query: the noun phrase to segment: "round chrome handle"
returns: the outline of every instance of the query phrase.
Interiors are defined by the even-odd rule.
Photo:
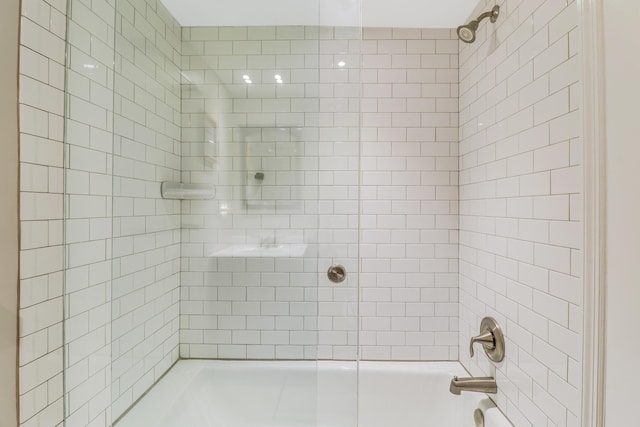
[[[333,265],[328,268],[327,275],[330,281],[334,283],[339,283],[343,282],[346,278],[347,273],[345,267],[341,265]]]

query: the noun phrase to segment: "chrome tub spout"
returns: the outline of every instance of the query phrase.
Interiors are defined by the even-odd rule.
[[[497,393],[497,384],[495,378],[491,377],[477,377],[459,378],[456,376],[451,380],[450,387],[450,392],[456,395],[460,395],[462,391],[478,392],[483,393],[489,393],[493,394]]]

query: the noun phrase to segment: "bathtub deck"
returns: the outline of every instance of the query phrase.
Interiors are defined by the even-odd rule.
[[[472,414],[476,402],[472,402],[469,410],[461,410],[469,401],[478,397],[456,397],[448,393],[448,382],[453,375],[466,375],[459,363],[424,363],[360,362],[359,368],[355,362],[276,362],[185,360],[177,363],[157,385],[117,423],[115,427],[176,427],[180,426],[207,427],[421,427],[429,426],[473,427]]]

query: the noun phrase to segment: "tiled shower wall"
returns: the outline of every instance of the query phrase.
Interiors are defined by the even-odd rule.
[[[363,33],[361,177],[361,239],[359,248],[361,260],[360,334],[361,358],[369,360],[456,360],[458,327],[458,250],[458,45],[456,33],[449,29],[411,29],[365,28]]]
[[[278,27],[185,28],[183,32],[184,47],[183,124],[183,181],[215,183],[216,200],[183,202],[183,267],[181,355],[187,357],[314,359],[318,357],[352,359],[356,357],[357,274],[351,274],[346,282],[333,288],[322,274],[333,261],[344,264],[351,272],[357,271],[359,84],[360,32],[358,28]],[[256,255],[237,253],[242,244],[260,248]],[[290,253],[271,256],[280,247]]]
[[[180,200],[163,200],[160,193],[161,181],[180,181],[180,91],[181,27],[160,2],[155,0],[118,0],[116,12],[113,182],[113,284],[111,289],[112,351],[111,416],[114,421],[139,398],[178,360],[179,330],[180,241]]]
[[[111,260],[112,226],[111,220],[112,186],[111,172],[113,99],[113,55],[114,37],[113,8],[107,3],[96,2],[90,5],[76,2],[70,10],[68,35],[66,147],[65,156],[65,242],[66,246],[65,297],[65,415],[67,426],[103,425],[109,421],[111,354]]]
[[[320,358],[350,359],[356,357],[357,276],[342,286],[331,285],[323,274],[332,261],[344,263],[351,271],[357,271],[357,255],[361,253],[361,354],[364,359],[397,360],[444,360],[457,358],[457,226],[458,44],[451,30],[366,28],[361,38],[359,29],[300,27],[233,28],[192,28],[184,30],[183,181],[216,183],[216,201],[183,203],[182,355],[188,357],[257,358],[314,358],[317,331]],[[305,258],[222,256],[240,244],[262,245],[265,240],[271,243],[318,244],[319,262],[308,248]],[[362,152],[358,146],[360,116],[362,121]],[[264,181],[256,182],[255,172],[265,172]],[[359,218],[362,226],[360,246],[357,233]],[[282,85],[273,80],[277,74],[283,78]],[[359,193],[358,167],[362,170]]]
[[[117,67],[129,67],[126,74],[131,79],[122,79],[122,73],[117,73],[115,86],[118,94],[114,108],[105,92],[110,90],[110,76],[113,71],[110,65],[109,48],[114,42],[110,34],[110,24],[99,17],[110,16],[108,4],[95,2],[93,11],[80,6],[76,7],[70,30],[72,45],[70,55],[70,120],[68,125],[70,146],[69,167],[69,203],[75,206],[69,222],[70,265],[68,280],[75,295],[70,297],[69,330],[69,356],[68,384],[72,392],[69,396],[69,408],[72,414],[67,421],[79,425],[108,422],[109,414],[105,410],[110,402],[108,385],[111,380],[107,367],[111,354],[111,333],[107,308],[112,298],[109,285],[111,274],[108,268],[108,255],[111,248],[111,226],[108,216],[112,201],[112,196],[116,196],[116,210],[114,251],[123,256],[114,272],[115,282],[123,284],[122,290],[134,275],[122,275],[121,262],[129,263],[133,260],[140,261],[139,267],[144,265],[141,257],[136,255],[137,248],[148,247],[150,240],[159,239],[169,245],[164,250],[153,250],[145,262],[150,258],[151,267],[142,270],[146,278],[154,270],[153,261],[161,253],[170,255],[173,251],[172,247],[171,216],[176,202],[149,202],[157,196],[157,183],[151,179],[150,169],[154,170],[158,180],[176,179],[172,150],[166,143],[168,137],[175,138],[175,129],[168,124],[171,120],[161,102],[156,115],[150,103],[144,121],[138,109],[127,110],[126,118],[116,115],[116,157],[114,164],[120,174],[126,178],[131,178],[126,171],[131,172],[130,165],[136,162],[147,175],[130,180],[125,179],[128,185],[115,187],[116,193],[112,195],[108,177],[111,172],[110,119],[111,110],[133,108],[125,103],[132,98],[149,101],[148,92],[160,88],[149,80],[149,76],[141,77],[145,70],[155,69],[143,54],[142,34],[127,34],[137,49],[123,42],[124,50],[118,54]],[[401,191],[436,191],[435,186],[427,189],[417,185],[406,188],[407,181],[399,176],[398,164],[409,161],[408,156],[413,156],[417,151],[406,152],[419,146],[422,160],[430,166],[413,166],[417,169],[447,171],[450,167],[445,158],[455,154],[455,144],[447,131],[455,122],[455,114],[444,105],[456,96],[455,80],[451,70],[455,68],[455,53],[451,51],[450,35],[450,31],[423,32],[419,30],[400,31],[384,30],[366,30],[364,48],[369,61],[373,61],[369,74],[364,74],[362,78],[367,84],[369,103],[362,106],[371,124],[367,132],[371,151],[367,157],[368,168],[376,173],[385,171],[395,177],[390,186],[380,186],[371,182],[367,190],[368,198],[376,198],[378,190],[390,194],[393,184],[400,184],[393,189]],[[311,148],[326,157],[318,164],[323,185],[319,186],[322,201],[312,209],[316,216],[311,228],[320,227],[320,235],[315,238],[324,243],[325,256],[332,255],[321,261],[322,265],[336,259],[356,270],[357,266],[348,262],[354,262],[357,251],[357,237],[347,232],[357,228],[357,198],[358,138],[357,134],[359,102],[353,103],[359,96],[359,73],[354,71],[360,57],[360,42],[355,40],[352,32],[347,31],[339,36],[341,42],[326,44],[323,59],[326,69],[319,79],[325,84],[317,86],[312,84],[305,88],[307,94],[326,98],[315,111],[313,107],[302,107],[309,109],[302,117],[312,125],[322,125],[315,129],[317,138],[325,143],[323,147]],[[370,358],[419,358],[432,353],[431,346],[438,340],[440,354],[454,354],[443,343],[444,336],[438,336],[430,319],[418,320],[420,325],[416,326],[416,317],[440,313],[440,317],[450,317],[450,303],[456,298],[446,289],[447,296],[434,297],[422,291],[416,294],[415,289],[408,291],[413,297],[399,296],[403,291],[395,289],[391,297],[391,287],[400,288],[428,287],[432,289],[437,282],[449,289],[453,283],[448,279],[440,282],[456,267],[447,260],[445,269],[436,274],[433,266],[424,267],[424,274],[390,274],[399,265],[394,261],[395,267],[389,267],[389,271],[378,271],[377,266],[365,280],[373,288],[383,283],[389,296],[386,300],[375,295],[367,307],[372,317],[376,317],[369,325],[368,338]],[[354,302],[356,297],[352,289],[337,289],[325,288],[319,297],[312,288],[310,295],[302,296],[312,302],[323,299],[325,317],[319,321],[326,326],[320,336],[326,345],[322,351],[326,358],[352,358],[355,354],[355,319]],[[126,372],[128,378],[134,378],[124,390],[123,402],[133,399],[143,391],[145,386],[167,366],[167,358],[143,353],[142,357],[135,360],[128,356],[120,359],[122,369],[133,367],[132,371]],[[152,311],[150,303],[139,306],[141,291],[137,290],[118,300],[113,314],[117,315],[124,306],[133,311],[124,314],[120,319],[124,325],[140,331],[142,323],[150,328],[150,338],[142,344],[152,352],[155,339],[153,325],[158,322],[144,322]],[[381,232],[397,235],[403,231],[397,225],[407,219],[398,208],[395,195],[382,204],[396,205],[390,216],[386,213],[390,206],[385,208],[377,207],[369,219],[369,228],[380,219]],[[447,245],[455,241],[455,230],[445,217],[455,212],[455,204],[451,206],[447,196],[440,195],[439,199],[448,207],[439,213],[448,225],[435,227],[450,230],[453,234],[448,231],[431,242]],[[151,160],[144,164],[141,148],[145,141],[149,146],[151,141],[164,146],[168,157],[155,163]],[[130,10],[127,21],[135,21],[146,30],[151,30],[145,23],[145,16],[152,13],[155,9],[146,7],[136,11]],[[165,133],[152,136],[144,126],[147,119],[154,120],[163,113],[168,127],[154,126],[154,129],[164,129]],[[118,199],[122,191],[139,191],[139,196],[143,196],[140,183],[145,181],[145,200],[138,200],[139,205],[127,205],[127,198]],[[37,423],[38,417],[49,417],[56,407],[40,399],[33,412],[46,407],[32,422]],[[391,340],[397,343],[399,333],[403,342],[414,348],[404,349],[392,356],[390,350]],[[385,150],[390,150],[397,155],[397,165],[381,167],[383,158],[389,156]],[[158,371],[140,370],[140,360],[160,362]],[[452,319],[439,319],[440,325],[445,324],[440,331],[445,335],[456,329]],[[157,203],[160,211],[169,213],[165,220],[154,218],[150,210],[151,203]],[[170,106],[175,92],[168,86],[165,93],[155,97]],[[441,192],[451,184],[455,185],[455,180],[446,172],[446,180],[441,173],[438,183],[443,185]],[[301,268],[317,281],[317,265],[305,265]],[[146,146],[144,159],[158,159],[156,148]],[[350,63],[346,70],[330,70],[341,59],[347,59]],[[177,71],[171,65],[171,58],[167,55],[162,63],[165,72]],[[380,259],[377,245],[373,256],[374,241],[370,241],[369,252],[372,258]],[[406,81],[400,77],[402,83],[393,83],[389,74],[406,75]],[[429,230],[435,221],[426,226],[411,226],[407,234],[420,229]],[[174,283],[169,269],[166,284],[170,294]],[[122,238],[122,223],[130,224],[128,231],[131,235]],[[420,175],[420,183],[435,184],[428,175]],[[303,354],[289,347],[287,357],[299,357]],[[129,30],[121,27],[122,22],[118,21],[116,37]],[[143,223],[145,230],[157,230],[151,237],[141,234]],[[339,171],[330,164],[348,159]],[[115,356],[121,351],[121,340],[115,340]],[[167,321],[171,331],[176,327],[170,313]],[[421,241],[431,241],[428,232],[421,234]],[[384,236],[380,242],[380,251],[389,242]],[[37,212],[56,212],[43,206],[38,208]],[[424,63],[430,69],[421,74],[418,70]],[[158,230],[163,221],[167,221],[168,230]],[[299,307],[315,316],[313,309],[304,308],[304,301]],[[147,49],[153,49],[148,43],[153,37],[147,37],[144,44]],[[170,334],[164,349],[172,349]],[[328,37],[326,31],[322,38],[336,37],[332,28]],[[334,191],[337,183],[345,184],[341,191]],[[310,218],[301,216],[297,220],[304,224]],[[92,43],[86,43],[90,39],[88,30],[95,34]],[[424,92],[431,101],[420,102]],[[153,302],[154,291],[144,296]],[[376,118],[381,118],[383,127],[378,129]],[[125,64],[127,57],[139,66]],[[415,277],[419,282],[406,281],[405,277]],[[411,319],[399,319],[408,311]],[[315,337],[311,338],[299,337],[309,344]],[[176,28],[174,23],[166,22],[168,28]],[[51,315],[55,317],[59,310],[51,309]],[[316,45],[321,35],[313,35]],[[414,196],[404,196],[415,204]],[[342,129],[338,131],[333,130],[334,125],[339,125]],[[390,106],[392,97],[397,99],[395,105]],[[41,358],[37,362],[44,363],[49,358]],[[22,212],[36,212],[35,207]],[[133,243],[134,253],[127,252]],[[438,154],[429,154],[431,149],[437,150]],[[33,153],[35,162],[40,151]],[[348,237],[335,237],[346,232]],[[334,93],[342,95],[334,101]],[[406,111],[402,104],[411,104]],[[46,304],[56,303],[53,297]],[[440,122],[434,124],[439,112]],[[310,66],[317,68],[317,64],[311,61]],[[115,391],[114,398],[118,398],[121,394]],[[161,34],[156,18],[156,30]],[[166,306],[169,313],[174,305]],[[416,215],[408,221],[420,219]],[[317,57],[317,51],[309,56]],[[53,107],[42,108],[56,111]],[[318,328],[312,324],[311,331]],[[71,299],[79,301],[73,305]],[[23,144],[27,139],[23,134]],[[23,253],[23,263],[27,259]],[[296,301],[300,297],[292,295]],[[162,310],[162,302],[157,309]],[[163,40],[159,37],[154,43]],[[59,353],[51,352],[52,357]],[[55,389],[49,384],[50,391]],[[410,322],[411,326],[402,326]],[[308,55],[304,60],[311,60]],[[391,221],[387,226],[384,221]],[[437,156],[444,157],[438,161]]]
[[[21,176],[20,199],[21,239],[20,256],[19,395],[20,425],[25,426],[58,426],[63,422],[63,215],[63,158],[66,1],[22,1],[22,14],[20,44],[20,160]]]
[[[518,426],[579,425],[581,362],[581,206],[579,97],[577,52],[576,3],[557,0],[522,2],[507,0],[494,37],[486,38],[488,26],[481,28],[477,44],[461,47],[461,248],[460,343],[465,349],[470,335],[475,334],[481,315],[492,314],[505,326],[508,338],[508,360],[496,371],[501,391],[497,402]],[[62,353],[62,322],[63,120],[65,1],[23,1],[21,43],[21,211],[20,394],[21,426],[60,426],[63,418]],[[394,260],[385,258],[390,271],[364,271],[362,313],[383,319],[362,334],[362,344],[372,343],[369,358],[409,358],[416,354],[455,354],[457,345],[448,342],[434,352],[431,346],[437,339],[448,340],[457,326],[449,304],[456,301],[451,293],[424,302],[408,284],[417,273],[390,276]],[[362,110],[362,125],[367,128],[367,113],[382,114],[374,132],[362,130],[362,171],[374,170],[369,156],[385,162],[395,146],[423,126],[425,118],[438,111],[420,111],[420,127],[392,120],[412,111],[382,111],[380,106],[398,96],[400,104],[419,101],[401,90],[410,82],[387,81],[394,65],[376,65],[359,77],[364,84]],[[110,378],[104,363],[110,358],[110,327],[104,321],[104,303],[77,312],[89,320],[85,326],[97,335],[87,335],[76,344],[91,351],[79,360],[73,425],[97,425],[108,421]],[[71,65],[89,83],[89,109],[102,108],[108,119],[109,103],[103,95],[95,74],[111,72],[99,39],[110,43],[113,38],[97,16],[112,16],[113,1],[92,1],[93,12],[78,6],[78,25],[69,31],[91,31],[95,38],[76,37],[77,49],[84,48],[87,61]],[[96,194],[77,192],[73,196],[92,196],[109,206],[111,195],[100,175],[109,172],[110,143],[100,136],[101,127],[91,121],[88,139],[79,138],[75,148],[106,159],[102,170],[101,162],[82,165],[75,170],[90,178],[73,184],[89,186]],[[381,55],[393,61],[403,55],[399,49],[418,43],[415,32],[374,30],[368,52],[366,30],[362,54]],[[376,228],[381,237],[362,246],[363,258],[376,246],[376,254],[367,258],[380,260],[389,239],[415,227],[384,226],[388,214],[375,212]],[[99,223],[105,220],[102,212],[74,218],[88,221],[89,238],[75,243],[101,246],[110,254],[110,236]],[[86,287],[97,291],[112,278],[101,260],[78,265],[78,272],[84,271]],[[405,314],[423,303],[447,318],[447,329],[427,330],[431,313],[417,324]],[[421,96],[456,98],[456,84],[449,81],[449,97],[438,82],[421,82]],[[447,255],[447,271],[426,271],[441,288],[451,287],[456,257]],[[471,362],[464,350],[459,357],[475,375],[491,373],[481,355]],[[456,227],[447,225],[433,244],[441,243],[443,251],[456,242]],[[447,138],[448,151],[439,151],[430,162],[455,156],[455,141]],[[163,235],[167,253],[172,253],[175,241],[168,238],[173,222],[153,236]],[[355,341],[339,331],[340,341],[328,336],[329,343],[342,342],[348,352]],[[400,62],[395,76],[408,78],[413,68]],[[437,45],[438,36],[421,31],[421,43]],[[457,184],[453,168],[446,182],[438,180],[444,191]],[[173,164],[149,162],[165,180],[166,167]],[[381,95],[367,96],[367,84],[380,85]],[[455,199],[446,199],[448,209],[443,220],[455,213]],[[381,192],[387,184],[370,185],[386,205]],[[368,143],[386,154],[367,155]],[[339,155],[357,156],[348,143]],[[434,141],[420,136],[421,152]],[[354,331],[348,315],[342,331]],[[98,291],[87,302],[92,304],[104,297]],[[386,131],[400,132],[400,136],[380,137]],[[483,0],[476,12],[494,5]],[[340,359],[334,345],[326,354]],[[408,163],[415,155],[397,154]],[[158,358],[160,370],[164,369],[167,358]],[[175,215],[172,204],[160,207]],[[151,377],[142,372],[140,386]],[[167,319],[174,326],[170,303]],[[441,128],[457,127],[452,120]],[[420,52],[421,58],[438,52]],[[72,94],[81,100],[87,92]],[[104,331],[105,340],[93,339]],[[442,89],[439,95],[424,91]],[[428,225],[419,235],[430,234]],[[384,169],[393,179],[394,169]],[[148,11],[158,10],[150,2]]]
[[[471,336],[477,334],[480,320],[485,315],[494,316],[504,327],[507,339],[506,360],[497,366],[498,404],[517,426],[580,426],[582,359],[582,172],[580,64],[577,2],[564,0],[508,1],[501,3],[501,15],[496,26],[482,26],[475,44],[463,46],[460,52],[460,294],[461,348],[465,350]],[[475,376],[493,373],[482,351],[473,359],[463,350],[459,358]],[[482,1],[473,16],[493,6],[494,1]]]
[[[94,1],[89,5],[79,2],[72,3],[68,32],[68,119],[66,125],[68,151],[63,159],[64,87],[66,2],[24,1],[21,49],[21,218],[22,224],[20,385],[21,425],[53,426],[63,422],[62,352],[63,280],[63,182],[66,178],[66,317],[64,350],[66,354],[66,426],[110,425],[112,399],[119,399],[113,413],[116,417],[164,373],[178,357],[179,202],[159,201],[160,180],[179,180],[180,101],[179,90],[180,28],[158,2],[138,0],[131,2],[120,1],[116,22],[113,1]],[[115,87],[117,94],[114,106],[114,39],[118,44]],[[116,219],[111,223],[113,195]],[[117,319],[112,337],[111,316]],[[112,356],[115,378],[111,388]],[[112,269],[112,243],[116,257]],[[63,179],[63,160],[68,172]]]

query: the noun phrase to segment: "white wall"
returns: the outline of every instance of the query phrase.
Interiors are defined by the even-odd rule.
[[[263,27],[185,28],[183,124],[183,179],[188,182],[215,182],[218,192],[214,201],[183,201],[183,249],[181,351],[183,357],[311,359],[318,357],[318,330],[331,330],[333,341],[324,357],[355,358],[357,274],[334,290],[323,273],[333,261],[342,263],[353,273],[357,268],[358,101],[359,30],[353,28],[283,27]],[[233,258],[219,253],[241,243],[260,247],[263,242],[292,247],[306,247],[305,252],[282,257],[237,255]],[[262,182],[254,178],[256,171],[265,173]],[[249,75],[253,83],[247,85],[242,76]],[[205,131],[215,125],[215,137]],[[337,67],[338,60],[345,60],[345,68]],[[283,78],[281,84],[274,79],[277,73]]]
[[[23,2],[20,41],[20,192],[21,247],[20,260],[20,343],[19,364],[20,424],[32,426],[56,426],[63,422],[63,182],[63,160],[65,57],[66,1],[40,1]]]
[[[361,0],[363,26],[373,27],[398,27],[439,28],[454,28],[465,23],[471,12],[476,4],[476,0],[449,0],[445,1],[433,0],[398,0],[394,1],[382,0]]]
[[[470,222],[464,222],[468,237],[477,232],[489,237],[484,241],[464,240],[465,249],[480,245],[462,255],[469,265],[478,261],[479,269],[464,267],[462,288],[467,294],[462,302],[464,326],[460,343],[465,349],[470,334],[475,334],[479,317],[490,312],[506,324],[510,359],[498,370],[501,392],[497,400],[518,426],[543,425],[548,421],[560,426],[576,424],[580,406],[576,399],[580,379],[579,340],[580,299],[579,295],[580,235],[570,229],[546,236],[562,241],[540,241],[545,235],[528,226],[537,220],[543,230],[579,224],[578,181],[561,178],[561,188],[553,186],[558,174],[575,172],[581,146],[574,122],[554,128],[563,132],[549,134],[550,140],[524,137],[500,139],[500,125],[485,133],[483,127],[505,113],[507,131],[518,133],[548,122],[551,130],[576,113],[576,56],[575,1],[518,2],[506,0],[497,40],[483,43],[489,23],[483,26],[477,44],[463,47],[460,58],[463,65],[462,133],[464,149],[461,165],[465,185],[460,194],[490,195],[492,182],[481,175],[484,165],[494,164],[499,173],[505,167],[504,191],[519,191],[502,197],[510,204],[521,196],[542,202],[541,219],[515,210],[513,219],[526,225],[514,232],[513,223],[507,220],[492,230],[491,220],[475,209]],[[64,54],[64,2],[25,2],[22,41],[21,145],[23,226],[21,300],[21,404],[23,425],[51,427],[62,422],[62,158],[62,102]],[[112,394],[103,392],[110,380],[105,362],[111,352],[99,352],[91,359],[91,351],[109,348],[105,340],[78,341],[83,350],[90,350],[82,359],[99,362],[86,369],[87,388],[78,387],[77,425],[87,425],[88,421],[108,422],[107,408]],[[542,282],[527,283],[532,276],[510,276],[514,271],[490,270],[495,251],[507,251],[503,266],[516,265],[524,272],[546,272],[549,283],[548,293],[533,289]],[[520,104],[520,97],[534,78],[550,78],[546,91],[530,85],[534,95],[549,96],[550,101],[538,98],[532,120],[536,121],[536,110],[544,119],[540,123],[528,121],[531,108]],[[510,95],[502,105],[486,115],[484,92],[492,88]],[[543,165],[538,174],[522,173],[520,157],[533,150],[533,168],[537,158]],[[478,358],[473,362],[463,359],[474,373],[490,373],[487,363]],[[546,210],[551,191],[558,191],[565,202]],[[93,270],[99,282],[86,282],[98,286],[110,279],[110,271]],[[478,134],[504,142],[493,147],[480,145],[488,141],[474,138]],[[79,20],[96,32],[105,27],[101,22],[86,23],[90,13]],[[554,49],[558,40],[566,42],[566,57]],[[99,237],[107,249],[109,236],[101,235],[105,227],[95,227]],[[104,329],[105,338],[108,334],[104,312],[96,313]],[[548,146],[525,149],[527,143],[548,142]],[[93,54],[108,61],[108,56],[101,57],[100,46],[96,41]],[[546,152],[545,148],[561,148],[562,155]],[[504,245],[494,248],[488,244],[508,240]],[[99,198],[110,198],[103,186]],[[489,288],[504,283],[507,290]],[[85,61],[75,64],[88,72]],[[411,36],[398,37],[408,45]],[[536,57],[530,66],[527,52]],[[482,10],[493,2],[482,2]],[[620,383],[612,374],[612,385]],[[557,221],[546,215],[560,215]],[[505,158],[497,155],[504,148]],[[105,143],[103,154],[111,148]],[[101,91],[93,85],[91,91]],[[89,342],[95,347],[83,347]]]
[[[99,3],[86,5],[75,1],[70,12],[68,43],[67,80],[68,104],[65,123],[67,156],[65,160],[65,306],[65,426],[102,425],[110,420],[111,341],[111,305],[112,187],[111,170],[112,166],[113,64],[114,28],[113,7]],[[103,17],[103,6],[110,14]]]
[[[139,0],[128,6],[124,3],[116,23],[111,2],[96,0],[89,5],[75,1],[69,27],[69,63],[65,64],[66,0],[23,2],[20,69],[21,192],[20,399],[20,425],[48,427],[58,425],[66,417],[66,426],[110,425],[112,398],[119,398],[116,416],[153,384],[177,358],[178,332],[179,228],[179,202],[160,202],[160,180],[179,178],[179,96],[180,29],[160,4]],[[68,65],[67,158],[63,156],[65,65]],[[113,165],[122,180],[116,180],[118,201],[117,220],[112,224]],[[116,153],[119,162],[112,162],[114,142],[113,112],[126,118],[118,121]],[[63,383],[63,312],[66,316],[64,340],[66,354],[65,387]],[[115,397],[111,393],[112,355],[118,357],[115,366]],[[119,39],[118,69],[113,67],[116,27]],[[112,225],[117,238],[117,258],[112,265]],[[117,98],[113,96],[115,71],[119,72],[118,88]],[[66,171],[66,208],[63,210],[64,175]],[[112,341],[111,316],[116,315],[115,334]],[[128,333],[135,337],[136,346],[127,346]],[[142,106],[133,108],[126,100],[134,99]],[[67,219],[66,234],[63,247],[63,219]],[[63,415],[63,396],[66,400],[67,413]],[[131,31],[134,19],[139,32]],[[127,288],[135,276],[135,288]],[[134,204],[127,196],[138,197]],[[117,280],[112,288],[112,274]],[[131,171],[136,162],[136,175]]]
[[[92,10],[78,2],[73,4],[70,24],[68,78],[69,104],[67,126],[68,159],[66,189],[68,200],[66,239],[68,250],[66,277],[66,361],[67,425],[107,424],[116,419],[169,369],[178,358],[179,238],[179,201],[161,200],[160,182],[179,180],[180,96],[180,28],[162,6],[151,0],[119,1],[116,15],[106,4],[92,3]]]
[[[458,46],[456,33],[449,29],[417,29],[365,28],[363,34],[361,162],[360,313],[360,357],[366,360],[457,360],[458,304]]]
[[[577,25],[577,2],[563,0],[529,1],[506,0],[499,3],[502,8],[497,24],[482,23],[477,42],[470,45],[461,44],[460,59],[460,336],[461,360],[474,375],[495,375],[498,382],[497,404],[517,426],[579,426],[581,413],[582,325],[582,158],[579,35]],[[467,350],[470,337],[478,334],[480,321],[485,314],[495,317],[506,333],[506,359],[494,368],[480,349],[471,360]],[[490,8],[494,1],[481,1],[477,11]]]
[[[181,43],[181,28],[160,2],[152,0],[118,0],[116,18],[113,147],[113,171],[107,182],[113,185],[113,212],[109,212],[113,225],[111,308],[111,376],[111,416],[114,421],[150,388],[178,360],[180,261],[180,200],[162,200],[160,192],[161,181],[180,181],[181,97],[180,79]]]
[[[361,358],[379,360],[457,360],[457,209],[458,43],[452,30],[365,28],[361,38],[358,28],[301,27],[213,27],[184,29],[185,49],[183,180],[216,183],[217,199],[204,202],[183,202],[182,357],[301,358],[351,359],[356,357],[358,260],[360,254]],[[237,244],[259,244],[266,238],[276,243],[305,243],[318,251],[307,251],[306,258],[228,257],[211,255]],[[348,282],[340,286],[327,282],[325,271],[332,262],[344,263],[350,271]],[[249,164],[266,167],[264,181],[256,184]],[[206,141],[206,127],[217,123],[216,147]],[[277,130],[291,125],[300,127],[299,136]],[[255,193],[247,206],[245,191],[247,182]],[[284,164],[276,173],[269,165],[277,160]],[[245,132],[250,132],[251,146],[242,141]],[[254,81],[248,86],[241,77],[247,73]],[[276,84],[274,74],[282,75],[284,84]]]
[[[4,60],[0,69],[0,129],[2,152],[0,170],[0,178],[4,184],[0,191],[0,196],[3,201],[0,212],[0,234],[2,238],[0,249],[0,268],[3,273],[0,283],[0,410],[2,426],[13,427],[17,426],[17,332],[18,310],[18,126],[17,104],[18,96],[17,90],[18,48],[19,1],[12,0],[6,3],[0,15],[0,27],[2,31],[0,38],[0,51]]]
[[[603,1],[606,102],[606,193],[607,202],[606,215],[606,291],[607,305],[605,341],[606,361],[605,426],[633,425],[637,423],[637,385],[640,381],[638,365],[640,346],[640,258],[640,192],[638,188],[640,177],[638,170],[640,123],[637,116],[638,109],[637,102],[640,97],[640,84],[638,80],[640,73],[640,39],[631,36],[630,29],[635,27],[640,19],[640,3],[632,1]]]
[[[280,26],[295,25],[352,26],[405,28],[455,28],[465,21],[476,4],[475,0],[398,0],[392,1],[382,0],[271,0],[267,2],[260,0],[247,0],[240,2],[225,1],[217,2],[205,0],[161,0],[184,27],[210,26]]]

